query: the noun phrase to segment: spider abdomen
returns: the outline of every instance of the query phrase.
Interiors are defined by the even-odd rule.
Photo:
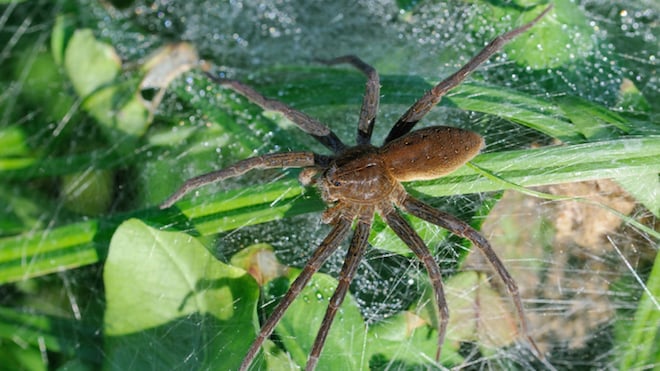
[[[476,156],[485,145],[483,138],[478,133],[454,127],[434,126],[415,131],[385,144],[380,150],[388,170],[393,177],[399,181],[406,181],[434,179],[452,172]]]

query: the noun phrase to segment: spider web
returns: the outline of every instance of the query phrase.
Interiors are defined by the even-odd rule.
[[[247,108],[231,118],[254,134],[241,143],[219,135],[177,156],[178,166],[170,168],[148,160],[152,148],[142,142],[130,151],[115,151],[124,144],[110,142],[82,107],[86,103],[63,93],[46,98],[39,93],[53,89],[38,84],[54,79],[42,75],[56,16],[71,14],[77,27],[87,27],[116,50],[123,61],[136,61],[167,42],[185,40],[221,71],[271,87],[270,82],[282,87],[283,97],[297,86],[290,68],[311,65],[314,59],[354,53],[375,66],[384,78],[406,87],[421,79],[434,83],[465,63],[487,41],[519,21],[508,17],[493,22],[484,3],[469,6],[462,2],[375,1],[358,4],[348,1],[308,3],[294,0],[213,2],[167,1],[97,3],[86,1],[7,1],[0,4],[1,64],[13,66],[2,72],[0,130],[21,126],[25,151],[47,158],[67,158],[92,151],[85,147],[100,140],[106,145],[81,169],[47,177],[0,175],[0,237],[31,233],[41,235],[62,226],[103,215],[110,218],[152,206],[171,191],[148,180],[163,171],[176,184],[193,175],[225,166],[249,155],[308,148],[322,152],[322,148],[288,126],[275,114],[270,127],[257,124],[261,111]],[[484,193],[438,198],[422,194],[424,200],[481,228],[518,282],[534,337],[557,369],[615,369],[626,352],[625,334],[631,327],[643,294],[650,294],[656,312],[659,293],[646,286],[657,251],[657,240],[635,221],[657,231],[657,217],[615,181],[597,181],[546,186],[534,190],[548,194],[568,196],[567,200],[545,199],[508,191],[503,194]],[[650,1],[581,1],[576,7],[586,20],[583,36],[561,46],[572,52],[571,63],[535,69],[515,64],[515,50],[494,55],[470,80],[490,86],[510,88],[544,100],[575,96],[635,118],[640,125],[657,125],[659,93],[657,70],[658,5]],[[106,353],[101,341],[104,295],[101,263],[77,269],[62,268],[56,273],[0,286],[0,303],[4,310],[45,314],[63,319],[60,337],[69,337],[68,347],[51,348],[45,335],[23,343],[22,333],[32,328],[30,322],[12,322],[11,331],[2,332],[0,358],[15,362],[22,350],[40,369],[79,364],[99,366]],[[448,336],[456,341],[465,360],[456,369],[534,367],[536,362],[515,333],[517,321],[510,300],[477,251],[470,251],[462,240],[446,237],[441,230],[424,226],[425,239],[446,271],[448,300],[467,303],[452,309],[452,315],[469,323],[474,319],[460,311],[470,305],[479,318],[478,334],[465,335],[465,330],[450,325]],[[421,265],[409,257],[372,245],[350,290],[368,326],[373,326],[411,308],[424,308],[428,285]],[[247,246],[264,243],[272,246],[281,264],[300,268],[329,230],[314,212],[256,224],[248,221],[205,242],[217,257],[225,262]],[[553,144],[553,140],[533,130],[493,116],[461,110],[449,103],[434,109],[420,125],[446,125],[468,128],[488,137],[487,153]],[[346,143],[353,143],[361,93],[343,101],[301,103],[301,109],[329,125]],[[175,94],[166,94],[150,130],[168,133],[173,126],[193,128],[200,137],[208,127],[204,112]],[[422,90],[394,91],[385,87],[373,142],[381,143],[392,124]],[[251,184],[295,180],[295,171],[256,173],[203,190],[201,196],[234,189],[233,199],[245,197]],[[60,190],[104,183],[82,210]],[[174,82],[175,89],[190,90],[191,101],[210,99],[208,91],[194,89],[192,74]],[[375,369],[408,369],[420,366],[380,357],[370,365]],[[646,102],[622,99],[622,80],[632,83]],[[343,260],[343,250],[331,258],[321,271],[336,277]],[[161,341],[167,334],[148,333],[156,355],[169,353]],[[189,367],[206,350],[196,350],[170,367]],[[298,94],[312,96],[328,87],[322,84]],[[642,184],[641,194],[657,195],[650,185]],[[638,369],[659,367],[657,358]],[[611,207],[629,218],[619,216],[599,206]],[[539,54],[563,53],[567,51],[538,50]],[[327,83],[334,75],[313,80]],[[395,94],[413,97],[408,103]],[[199,148],[211,149],[197,158]],[[108,153],[117,153],[108,164]]]

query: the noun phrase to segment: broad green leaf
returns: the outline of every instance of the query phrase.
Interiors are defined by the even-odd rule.
[[[64,62],[65,69],[78,95],[84,98],[101,87],[113,81],[119,73],[121,69],[121,61],[113,47],[107,44],[97,41],[91,29],[82,29],[74,32],[66,48]]]
[[[98,121],[111,142],[117,145],[119,152],[125,153],[132,150],[136,139],[142,136],[146,131],[150,123],[151,117],[144,101],[139,98],[137,82],[122,83],[117,79],[122,67],[121,61],[113,47],[107,44],[97,41],[90,29],[82,29],[74,32],[66,46],[64,62],[65,69],[77,94],[84,99],[82,106],[88,112]]]
[[[104,321],[104,332],[106,339],[106,365],[108,369],[147,368],[175,369],[181,367],[219,369],[232,369],[237,367],[254,337],[255,308],[258,292],[255,282],[245,271],[219,262],[195,238],[180,232],[163,232],[152,228],[137,219],[131,219],[121,224],[113,236],[104,270],[104,278],[107,306]]]

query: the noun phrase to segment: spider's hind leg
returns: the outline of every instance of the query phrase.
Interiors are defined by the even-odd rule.
[[[436,209],[410,196],[405,196],[407,197],[399,204],[405,211],[419,218],[441,227],[456,235],[467,239],[471,241],[473,245],[480,249],[483,254],[491,264],[504,283],[513,301],[518,314],[521,333],[531,347],[536,356],[550,369],[554,369],[545,359],[543,354],[530,334],[527,320],[517,284],[495,252],[486,238],[482,236],[479,232],[466,223],[452,215]]]
[[[247,371],[250,365],[258,353],[265,340],[270,336],[288,308],[309,282],[314,274],[318,271],[323,264],[338,248],[350,231],[351,221],[343,219],[337,222],[331,231],[321,244],[315,251],[298,276],[291,285],[289,289],[277,305],[268,319],[262,326],[256,338],[249,349],[242,363],[239,368],[239,371]]]
[[[380,93],[380,83],[379,76],[375,68],[365,62],[358,57],[353,55],[347,55],[327,60],[318,60],[318,62],[330,65],[346,63],[351,65],[361,71],[368,79],[361,109],[358,126],[357,141],[357,145],[370,144],[372,134],[378,108]]]
[[[443,287],[441,270],[438,264],[433,258],[428,248],[419,235],[401,215],[391,206],[384,210],[379,210],[379,212],[389,226],[397,235],[411,250],[424,265],[426,269],[433,288],[440,316],[440,320],[438,324],[438,343],[435,358],[436,362],[439,361],[446,333],[449,316],[449,309],[446,301]]]

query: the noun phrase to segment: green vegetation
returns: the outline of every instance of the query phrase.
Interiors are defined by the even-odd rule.
[[[255,175],[202,189],[165,211],[156,207],[188,177],[217,169],[256,153],[320,148],[278,114],[264,111],[207,80],[190,45],[205,38],[155,51],[172,40],[172,30],[157,27],[161,17],[144,5],[112,3],[65,0],[61,1],[0,1],[1,30],[0,115],[0,364],[27,370],[66,369],[234,369],[241,362],[261,319],[299,271],[292,267],[260,288],[249,273],[266,269],[250,258],[270,249],[258,248],[240,263],[227,258],[233,247],[224,250],[217,242],[237,229],[270,224],[325,209],[315,189],[301,187],[293,170]],[[476,226],[504,189],[608,178],[616,179],[655,218],[659,217],[660,129],[656,91],[640,91],[631,80],[619,81],[614,97],[596,95],[599,88],[567,90],[566,79],[607,81],[585,66],[603,62],[593,57],[601,44],[624,50],[611,63],[624,70],[639,68],[615,36],[597,34],[589,22],[601,16],[562,0],[530,39],[522,38],[505,48],[510,64],[495,66],[451,92],[437,108],[460,116],[462,111],[478,112],[478,119],[462,123],[478,132],[489,119],[503,128],[483,131],[489,150],[446,178],[407,184],[408,191],[425,199],[488,192],[485,198],[458,197],[451,206]],[[405,367],[423,366],[435,353],[434,315],[419,292],[408,307],[368,326],[356,299],[348,297],[333,326],[319,368],[356,369],[378,368],[388,362]],[[364,78],[351,69],[285,60],[253,67],[236,49],[224,55],[203,55],[264,93],[323,119],[336,119],[329,125],[351,143],[355,123],[337,112],[358,113]],[[285,316],[261,361],[272,369],[304,364],[336,279],[319,273]],[[660,270],[657,258],[652,271],[639,272],[649,291],[630,301],[631,330],[617,332],[615,341],[621,353],[612,355],[611,364],[640,369],[658,362],[659,335],[644,324],[657,322]],[[408,53],[435,53],[438,49],[420,45],[382,53],[373,63],[382,68],[382,114],[376,134],[383,136],[395,116],[438,80],[423,72],[407,74]],[[492,36],[510,26],[501,19],[523,23],[543,8],[522,0],[509,7],[478,1],[468,6],[484,9],[464,32],[478,30],[481,24],[497,23]],[[379,220],[369,241],[376,247],[405,257],[407,250]],[[425,1],[396,1],[399,13],[391,27],[411,25]],[[433,250],[448,237],[443,231],[410,218]],[[457,343],[447,340],[441,361],[449,367],[465,361]],[[637,220],[623,217],[637,231],[657,243],[653,222]],[[449,277],[448,286],[459,288],[479,279],[469,274]],[[162,11],[167,22],[186,22],[175,6]],[[310,251],[325,232],[305,237],[304,251]],[[489,36],[474,33],[470,50],[477,50]],[[649,61],[639,73],[643,79],[655,73],[655,64]],[[422,271],[410,275],[422,288],[427,284]],[[492,72],[501,67],[505,76],[520,76],[517,84]],[[451,55],[469,56],[471,52],[452,50]],[[567,28],[579,36],[566,40]],[[446,268],[455,269],[461,262],[454,260]],[[260,33],[247,43],[259,44]],[[634,39],[650,49],[652,42]]]

